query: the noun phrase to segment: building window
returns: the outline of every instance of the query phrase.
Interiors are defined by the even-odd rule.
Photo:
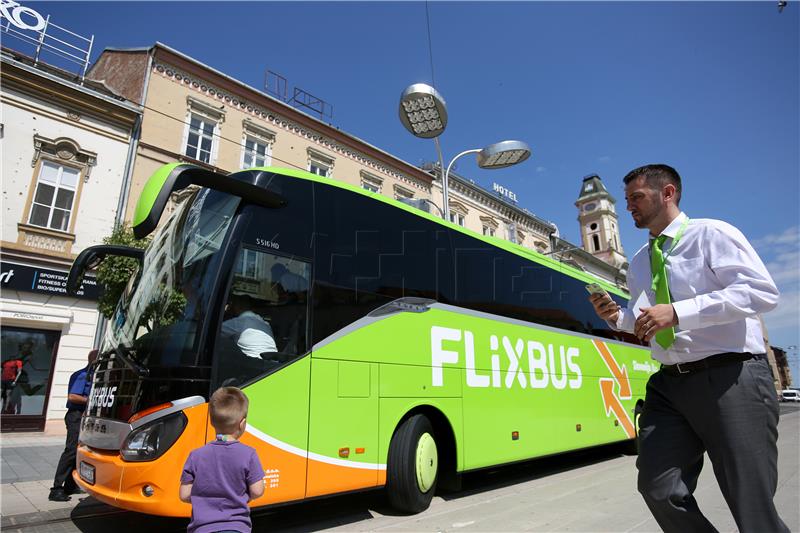
[[[313,174],[319,175],[324,177],[328,177],[330,172],[330,168],[323,163],[316,161],[312,161],[309,165],[309,171]]]
[[[248,168],[268,166],[271,164],[271,150],[270,143],[251,135],[245,135],[242,168]]]
[[[598,235],[593,235],[592,238],[593,245],[593,249],[595,252],[600,250],[600,244]]]
[[[219,107],[189,95],[187,99],[187,124],[184,134],[184,154],[189,157],[212,165],[216,158],[218,146],[219,126],[224,121],[225,115],[224,106]]]
[[[272,131],[259,125],[254,123],[251,118],[245,118],[242,122],[243,131],[242,146],[241,168],[245,169],[248,168],[268,166],[271,165],[271,155],[272,145],[275,141],[276,134]]]
[[[315,175],[331,178],[334,164],[334,159],[328,155],[313,149],[309,148],[307,149],[308,159],[308,171]]]
[[[394,198],[399,200],[405,199],[410,200],[414,198],[414,192],[404,188],[398,185],[394,185]]]
[[[456,212],[452,212],[451,210],[450,215],[450,222],[457,224],[460,226],[464,227],[465,225],[465,217],[463,214]]]
[[[243,248],[241,254],[237,257],[237,261],[234,272],[241,277],[255,280],[259,279],[260,270],[257,259],[257,252],[244,248]]]
[[[43,160],[40,168],[30,212],[28,223],[32,225],[62,231],[68,231],[77,190],[80,171],[74,168],[49,161]]]
[[[214,145],[216,123],[208,118],[198,114],[192,113],[190,117],[185,153],[187,156],[206,163],[211,164]]]
[[[482,231],[483,235],[488,236],[495,236],[499,225],[497,221],[493,218],[489,216],[481,216],[480,218],[482,225]]]
[[[468,212],[465,206],[459,203],[450,202],[450,208],[449,217],[451,222],[460,226],[465,227],[465,222],[466,216]]]
[[[360,173],[361,177],[361,184],[362,188],[375,193],[379,193],[381,192],[383,180],[376,176],[366,172],[362,170]]]

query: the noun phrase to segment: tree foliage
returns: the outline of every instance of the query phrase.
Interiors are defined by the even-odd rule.
[[[138,268],[138,260],[129,257],[107,256],[97,269],[97,282],[102,285],[103,291],[98,304],[99,311],[107,318],[111,318],[119,300],[127,284]],[[138,240],[134,237],[132,229],[127,225],[122,225],[116,227],[110,236],[103,239],[103,244],[121,245],[144,249],[149,243],[149,238]]]

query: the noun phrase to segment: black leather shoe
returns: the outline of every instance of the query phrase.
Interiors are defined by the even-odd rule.
[[[67,495],[84,494],[86,494],[86,490],[85,492],[81,487],[77,486],[76,487],[68,489],[64,489],[64,493]]]
[[[66,502],[71,500],[70,496],[66,494],[63,488],[58,488],[56,489],[51,489],[48,499],[51,501]]]

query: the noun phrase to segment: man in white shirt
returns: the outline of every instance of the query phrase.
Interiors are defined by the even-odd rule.
[[[773,500],[777,484],[777,427],[779,410],[758,316],[776,307],[779,292],[760,258],[740,231],[725,222],[708,219],[689,219],[679,208],[682,181],[676,170],[666,165],[649,165],[632,170],[624,179],[626,200],[636,227],[649,229],[650,242],[638,250],[631,263],[627,280],[631,295],[629,307],[622,309],[605,294],[589,297],[598,315],[616,329],[630,332],[651,345],[653,358],[662,363],[661,370],[650,378],[639,426],[638,488],[662,530],[670,532],[717,531],[700,511],[693,494],[707,451],[720,487],[740,531],[789,531],[776,512]]]
[[[223,337],[231,338],[245,356],[260,359],[262,353],[277,351],[271,326],[260,316],[252,311],[251,298],[247,295],[235,294],[230,299],[226,312],[230,314],[233,318],[226,320],[222,323],[221,333]]]

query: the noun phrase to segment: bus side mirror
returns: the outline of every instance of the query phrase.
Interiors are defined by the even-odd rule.
[[[237,196],[251,203],[270,208],[283,207],[287,203],[280,195],[247,181],[211,171],[201,167],[185,163],[171,163],[161,167],[148,179],[137,203],[132,226],[134,235],[138,240],[146,237],[156,228],[171,194],[192,185],[197,185]],[[245,171],[235,174],[239,176],[251,171]]]
[[[86,248],[82,251],[75,260],[72,265],[68,276],[66,288],[68,295],[75,296],[80,288],[86,271],[97,268],[108,255],[130,257],[137,259],[142,264],[144,256],[144,250],[142,249],[119,245],[97,245]]]

